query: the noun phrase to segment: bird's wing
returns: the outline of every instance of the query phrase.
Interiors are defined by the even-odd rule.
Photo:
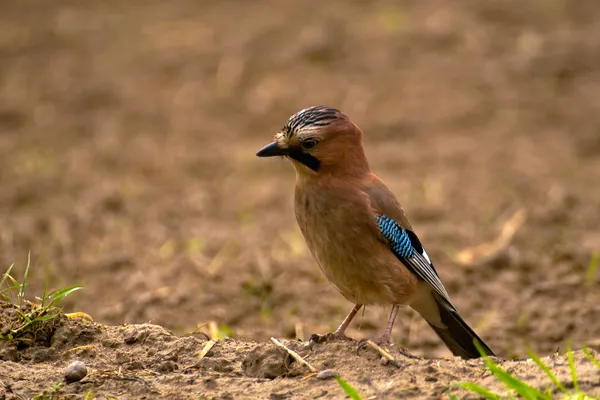
[[[412,230],[411,226],[396,198],[383,183],[374,174],[363,190],[369,197],[373,211],[374,221],[378,228],[382,238],[400,261],[412,272],[428,284],[442,298],[451,304],[449,296],[424,248],[417,236]]]
[[[414,232],[402,228],[392,219],[383,214],[375,217],[375,221],[383,237],[386,241],[388,246],[398,259],[420,278],[429,284],[434,290],[438,294],[443,298],[450,301],[449,296],[447,292],[422,246],[418,245],[419,241]],[[421,251],[417,250],[420,246]]]

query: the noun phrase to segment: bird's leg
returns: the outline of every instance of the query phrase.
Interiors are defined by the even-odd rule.
[[[382,335],[378,338],[372,339],[377,345],[387,345],[391,343],[392,331],[397,314],[399,310],[399,306],[395,304],[392,308],[388,322],[388,323]],[[363,347],[367,340],[359,342],[359,347]]]
[[[356,314],[360,309],[362,306],[362,304],[356,304],[351,311],[350,311],[342,322],[334,332],[333,335],[337,337],[343,337],[345,336],[345,332],[347,328],[353,319]]]
[[[311,342],[322,343],[331,340],[339,339],[348,340],[352,340],[345,335],[345,331],[357,313],[363,305],[357,303],[334,332],[323,335],[313,334],[310,340]]]
[[[397,314],[399,310],[399,306],[395,304],[392,308],[388,322],[383,334],[380,338],[380,343],[383,344],[387,344],[391,343],[392,334],[392,330],[394,325]]]

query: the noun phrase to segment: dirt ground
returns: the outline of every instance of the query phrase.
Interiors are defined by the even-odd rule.
[[[176,336],[159,326],[150,324],[118,326],[100,325],[83,320],[61,321],[38,337],[40,343],[20,351],[0,341],[0,375],[2,379],[1,393],[5,399],[28,399],[36,395],[42,400],[60,398],[111,399],[276,399],[345,399],[345,395],[334,379],[305,378],[307,370],[287,356],[287,352],[273,344],[228,339],[218,342],[201,359],[199,355],[208,341],[201,335]],[[365,399],[422,399],[448,398],[449,392],[460,398],[478,398],[455,385],[459,381],[474,381],[502,394],[503,389],[501,384],[486,371],[482,360],[424,359],[404,354],[393,348],[392,353],[398,365],[381,365],[379,354],[369,349],[358,351],[355,342],[335,342],[309,347],[306,342],[291,340],[285,344],[301,354],[315,369],[333,371],[352,384]],[[508,371],[522,377],[528,384],[544,388],[550,381],[531,361],[507,361],[502,364]],[[600,373],[578,350],[574,354],[581,389],[587,391],[597,390]],[[85,362],[89,373],[81,381],[61,386],[67,365],[74,360]],[[555,355],[543,359],[562,382],[570,382],[570,373],[566,357]],[[3,319],[7,317],[9,309],[3,307]],[[44,345],[48,337],[51,345]]]
[[[530,348],[565,369],[565,346],[600,348],[600,277],[586,278],[594,251],[600,251],[600,24],[600,9],[593,0],[551,2],[546,0],[445,1],[239,1],[144,0],[95,2],[10,0],[3,3],[0,22],[0,264],[22,274],[29,250],[32,257],[31,298],[49,282],[51,288],[81,284],[85,288],[65,300],[65,312],[85,311],[97,322],[68,321],[41,347],[2,351],[0,391],[8,398],[26,398],[53,385],[71,360],[79,357],[97,371],[81,383],[64,387],[65,394],[83,395],[91,390],[100,398],[192,398],[202,395],[219,398],[332,398],[343,396],[334,381],[302,381],[268,341],[269,337],[290,338],[333,330],[351,307],[321,276],[296,227],[292,207],[294,172],[285,161],[257,159],[254,155],[296,110],[320,103],[343,109],[363,130],[371,167],[399,197],[461,314],[502,358],[520,357]],[[368,396],[430,398],[458,380],[471,379],[493,385],[478,361],[455,361],[421,318],[405,309],[396,321],[395,340],[421,359],[405,358],[406,367],[393,371],[367,352],[357,355],[351,344],[332,344],[313,349],[310,358],[321,367],[328,363]],[[460,252],[496,239],[514,213],[527,219],[497,253],[474,262],[460,262]],[[356,338],[374,337],[384,328],[389,308],[367,308],[349,331]],[[206,339],[191,331],[204,331],[211,320],[234,339],[217,343],[213,356],[194,362]],[[270,378],[256,377],[243,366],[271,351],[285,368]],[[583,361],[581,374],[600,392],[599,380]],[[535,381],[527,363],[512,361],[506,364]],[[144,332],[144,340],[125,339]]]

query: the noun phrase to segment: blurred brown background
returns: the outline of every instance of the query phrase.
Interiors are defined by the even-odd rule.
[[[594,0],[474,1],[232,1],[46,1],[15,0],[3,2],[0,25],[0,260],[5,268],[15,261],[20,275],[32,250],[32,294],[38,294],[47,279],[53,288],[81,284],[85,289],[66,301],[66,311],[86,311],[99,322],[113,324],[151,321],[183,334],[212,319],[238,337],[265,341],[270,335],[291,336],[300,328],[307,334],[332,330],[351,307],[321,276],[297,229],[292,210],[294,172],[284,160],[258,160],[254,155],[296,110],[321,103],[342,109],[363,128],[372,169],[386,181],[404,205],[460,312],[497,352],[505,356],[521,352],[527,345],[545,355],[566,344],[598,344],[600,324],[599,278],[585,278],[593,252],[600,249],[600,24],[600,9]],[[407,311],[397,320],[395,338],[420,355],[449,354],[422,320]],[[457,252],[494,240],[511,215],[520,209],[527,219],[508,246],[476,263],[460,264]],[[373,336],[384,327],[389,309],[375,307],[358,317],[351,333],[359,337]]]

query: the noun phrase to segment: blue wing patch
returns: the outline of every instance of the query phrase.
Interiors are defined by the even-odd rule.
[[[399,226],[396,221],[384,215],[376,215],[375,221],[382,235],[386,241],[389,247],[399,260],[414,273],[423,280],[427,282],[438,294],[449,302],[449,296],[422,245],[414,233]]]
[[[398,226],[398,224],[392,219],[384,215],[376,216],[376,222],[382,234],[389,243],[389,246],[396,255],[403,258],[408,258],[413,256],[414,250],[409,236],[405,230]]]

